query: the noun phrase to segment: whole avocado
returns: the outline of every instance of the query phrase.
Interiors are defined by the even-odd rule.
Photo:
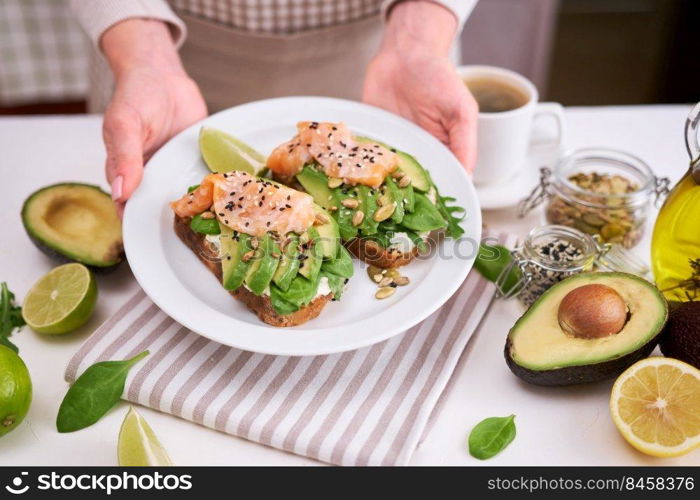
[[[665,356],[674,358],[685,362],[695,367],[700,369],[700,302],[686,302],[673,309],[669,316],[669,319],[663,331],[660,343],[660,349]]]

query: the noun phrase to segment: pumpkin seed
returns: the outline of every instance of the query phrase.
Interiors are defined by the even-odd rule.
[[[392,202],[393,203],[383,206],[376,211],[373,218],[376,222],[381,222],[389,218],[394,212],[396,208],[396,203]]]
[[[394,281],[395,280],[391,277],[387,276],[383,278],[378,282],[379,287],[387,287],[393,283]]]
[[[387,298],[394,294],[396,289],[392,287],[388,286],[379,289],[375,294],[375,298],[379,299],[379,300]]]
[[[343,184],[343,180],[341,178],[337,178],[331,177],[328,181],[328,187],[332,189],[336,188]]]
[[[410,282],[409,278],[406,276],[400,276],[394,279],[394,283],[399,286],[405,286],[409,284]]]
[[[365,215],[361,210],[357,210],[354,214],[351,221],[353,226],[357,226],[362,223],[363,220]]]

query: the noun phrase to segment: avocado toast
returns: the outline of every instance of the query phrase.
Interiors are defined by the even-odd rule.
[[[291,140],[280,145],[268,156],[267,165],[275,178],[285,184],[299,186],[312,196],[315,202],[330,213],[338,225],[340,236],[349,250],[364,262],[383,268],[393,268],[408,264],[419,252],[427,251],[430,232],[441,230],[449,237],[457,238],[463,234],[458,215],[465,210],[446,204],[455,200],[440,195],[429,174],[414,157],[375,140],[353,135],[344,123],[324,122],[300,122],[297,126],[297,133]]]
[[[338,227],[334,219],[307,194],[242,171],[208,174],[200,185],[192,187],[182,198],[171,203],[175,215],[174,228],[177,235],[220,280],[224,288],[241,301],[263,321],[274,326],[296,326],[318,316],[328,301],[339,299],[346,283],[353,273],[352,259],[348,251],[340,244]]]

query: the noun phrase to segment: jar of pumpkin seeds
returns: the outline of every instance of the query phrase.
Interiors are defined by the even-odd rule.
[[[668,179],[655,177],[650,167],[642,160],[628,153],[611,149],[585,148],[567,153],[560,159],[552,172],[547,168],[541,168],[540,185],[520,204],[519,211],[521,217],[546,200],[545,214],[547,223],[571,227],[590,235],[597,235],[602,242],[619,244],[626,248],[633,248],[641,239],[645,230],[645,225],[652,202],[668,191]]]
[[[503,298],[516,297],[527,309],[550,287],[568,277],[582,272],[603,271],[627,272],[649,279],[649,268],[640,260],[619,245],[600,242],[599,236],[592,236],[570,227],[558,225],[548,225],[532,229],[524,241],[511,252],[513,257],[511,264],[504,269],[497,281],[497,287],[499,291],[504,289],[504,284],[513,272],[513,267],[517,267],[519,279],[506,293],[498,293]]]

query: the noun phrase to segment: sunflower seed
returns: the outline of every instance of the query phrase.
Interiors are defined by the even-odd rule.
[[[322,213],[317,213],[316,216],[316,222],[320,225],[324,225],[330,222],[329,218],[324,214]]]
[[[206,211],[201,214],[201,218],[206,220],[213,219],[215,218],[215,214],[213,212],[209,211]]]
[[[399,187],[404,188],[408,186],[411,182],[411,178],[407,175],[404,175],[399,181],[398,183]]]
[[[242,257],[243,262],[247,262],[251,260],[253,257],[255,253],[252,249],[251,251],[246,252]]]
[[[405,276],[399,276],[393,280],[396,285],[401,286],[405,286],[409,284],[410,282],[409,278]]]

